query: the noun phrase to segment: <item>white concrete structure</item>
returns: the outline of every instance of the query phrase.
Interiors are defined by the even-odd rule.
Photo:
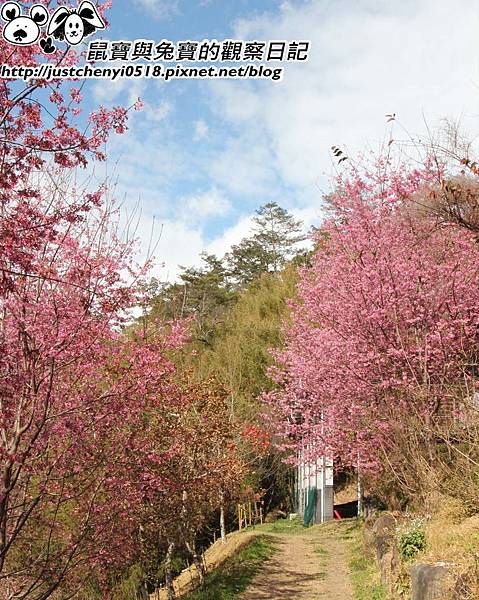
[[[322,523],[329,520],[333,519],[333,505],[334,501],[333,484],[333,461],[330,459],[319,458],[313,463],[307,461],[304,457],[304,451],[299,453],[296,482],[296,499],[297,503],[296,510],[303,520],[308,506],[311,503],[312,512],[310,524]]]

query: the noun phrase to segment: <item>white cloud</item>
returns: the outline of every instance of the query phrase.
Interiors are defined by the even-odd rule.
[[[168,18],[180,12],[180,5],[183,4],[182,0],[139,0],[140,4],[151,14],[157,18]],[[196,3],[201,7],[207,7],[211,4],[213,0],[200,0]]]
[[[140,208],[135,212],[129,214],[129,221],[124,211],[121,222],[122,232],[128,231],[129,238],[135,238],[140,242],[135,259],[138,264],[142,265],[148,260],[153,262],[150,275],[163,281],[174,281],[180,271],[179,265],[189,266],[199,262],[198,256],[204,249],[206,244],[200,230],[181,221],[158,217],[146,212],[140,212]]]
[[[147,80],[143,79],[136,79],[118,78],[114,82],[106,79],[98,80],[92,85],[92,91],[94,99],[98,102],[113,105],[122,95],[122,103],[128,107],[133,105],[137,100],[143,96],[147,85]],[[118,67],[121,63],[112,63],[107,66],[114,67]]]
[[[190,266],[199,262],[199,254],[205,249],[205,243],[200,230],[189,226],[181,221],[164,220],[160,221],[158,220],[155,228],[159,235],[159,238],[155,248],[155,255],[158,259],[153,274],[163,281],[174,281],[180,271],[179,265],[186,266]]]
[[[172,111],[172,106],[170,102],[164,100],[155,105],[149,102],[145,102],[143,110],[146,118],[152,121],[156,122],[160,122],[164,120],[171,115]]]
[[[155,122],[160,122],[171,116],[173,109],[171,102],[164,100],[159,100],[156,94],[153,100],[145,100],[145,95],[147,95],[147,86],[148,84],[146,79],[134,79],[120,78],[114,81],[104,80],[95,82],[92,87],[93,96],[96,101],[103,104],[112,105],[119,102],[127,107],[132,106],[139,98],[142,99],[144,105],[140,112],[142,118]],[[119,66],[119,63],[112,65]]]
[[[214,187],[206,192],[180,199],[178,206],[178,214],[184,221],[203,219],[210,217],[214,217],[223,216],[227,214],[231,208],[230,201],[216,188]]]
[[[230,250],[231,246],[239,243],[246,236],[250,235],[253,222],[251,216],[242,216],[234,225],[226,229],[222,234],[222,235],[210,242],[207,246],[207,251],[220,257]]]
[[[221,257],[230,250],[233,245],[237,245],[243,238],[251,236],[253,232],[254,224],[253,219],[255,215],[242,215],[235,224],[227,228],[220,236],[209,242],[206,248],[208,252]],[[318,207],[308,207],[306,208],[294,209],[290,211],[295,219],[302,221],[304,224],[304,231],[307,232],[313,224],[317,224],[321,216]],[[304,242],[302,246],[309,246],[309,242]]]
[[[202,249],[222,255],[249,233],[252,219],[244,215],[246,207],[273,199],[310,225],[321,220],[319,204],[322,192],[328,190],[328,177],[333,171],[330,149],[333,144],[346,148],[351,156],[366,148],[378,149],[387,131],[384,114],[395,112],[400,123],[394,125],[393,137],[397,139],[408,137],[401,125],[414,135],[424,132],[424,116],[432,128],[444,116],[461,117],[472,138],[478,135],[478,115],[479,55],[476,51],[479,27],[479,3],[468,0],[434,0],[391,2],[372,0],[282,2],[277,13],[256,14],[236,22],[231,37],[247,39],[311,39],[311,59],[306,63],[288,63],[283,82],[215,81],[203,82],[201,101],[205,98],[214,117],[214,129],[197,112],[187,118],[193,124],[192,139],[202,142],[200,154],[196,145],[181,144],[149,131],[131,131],[118,144],[123,152],[121,180],[124,189],[164,222],[162,242],[156,253],[167,262],[169,276],[177,272],[176,264],[195,264]],[[165,183],[172,187],[196,170],[206,191],[183,199],[183,208],[170,209],[176,197],[165,191]],[[243,204],[238,221],[211,242],[204,233],[209,218],[228,214],[231,197]],[[123,93],[143,97],[145,82],[122,81],[115,85],[102,82],[95,86],[97,98],[106,100]],[[146,93],[146,119],[167,119],[172,127],[184,125],[166,100],[154,108]],[[143,5],[165,17],[178,10],[178,2],[167,3],[156,0],[141,0]]]
[[[205,238],[203,228],[205,222],[208,218],[222,216],[229,212],[231,207],[229,202],[218,189],[213,188],[206,192],[181,199],[177,204],[176,214],[171,218],[164,218],[160,215],[155,216],[151,215],[141,217],[136,233],[141,241],[141,256],[144,260],[147,255],[147,248],[151,239],[155,248],[154,256],[158,257],[152,274],[164,281],[173,281],[178,275],[180,271],[179,265],[190,266],[199,263],[199,255],[206,249],[211,252],[220,251],[222,256],[228,249],[226,233],[209,245]],[[231,239],[237,241],[237,235],[233,233]]]
[[[224,181],[226,173],[252,174],[246,185],[261,188],[272,180],[272,168],[278,180],[294,188],[297,202],[311,204],[319,200],[318,181],[331,172],[330,148],[333,144],[346,146],[354,153],[368,146],[377,149],[385,133],[385,113],[395,112],[403,125],[413,133],[424,132],[424,116],[432,127],[441,117],[462,115],[465,125],[477,134],[478,96],[478,64],[477,41],[479,3],[462,0],[452,3],[448,0],[425,0],[419,3],[408,0],[390,3],[371,0],[326,2],[311,0],[298,5],[285,2],[276,17],[269,13],[237,21],[234,37],[249,39],[311,39],[311,59],[306,63],[289,63],[282,83],[266,82],[253,86],[243,81],[211,83],[212,107],[234,128],[234,135],[225,143],[226,151],[211,169],[211,175]],[[245,152],[245,144],[239,142],[237,132],[249,143],[251,153]],[[398,130],[393,136],[404,137],[404,132]]]
[[[218,111],[226,119],[236,124],[241,124],[250,122],[256,119],[261,113],[261,96],[252,84],[246,80],[240,82],[236,82],[229,80],[222,80],[220,81],[212,81],[210,87],[212,92],[211,105],[214,112]]]
[[[221,151],[216,153],[213,160],[208,163],[207,167],[212,180],[223,187],[229,192],[237,196],[249,195],[253,198],[263,198],[268,197],[274,192],[279,181],[279,175],[275,171],[275,165],[268,144],[265,144],[263,139],[258,139],[257,132],[247,127],[244,132],[224,140],[224,146]]]
[[[209,132],[209,127],[207,123],[202,119],[200,119],[195,122],[195,128],[194,139],[195,141],[199,141],[207,137]]]
[[[158,19],[170,18],[170,17],[179,12],[179,0],[139,0],[139,4],[151,15]]]

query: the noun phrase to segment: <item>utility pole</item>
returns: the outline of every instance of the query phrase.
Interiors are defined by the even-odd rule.
[[[325,495],[326,481],[326,464],[324,452],[321,459],[322,472],[321,483],[321,523],[325,522],[325,499],[326,493]],[[321,425],[322,443],[324,449],[324,416],[321,412]]]
[[[358,517],[362,517],[363,515],[363,494],[361,482],[360,465],[360,460],[359,453],[358,451],[357,473],[357,491],[358,507],[357,511]]]

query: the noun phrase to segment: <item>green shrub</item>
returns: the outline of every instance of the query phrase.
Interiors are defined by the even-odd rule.
[[[422,520],[415,520],[407,527],[399,530],[399,534],[398,538],[400,555],[402,560],[406,562],[414,560],[418,554],[420,552],[424,550],[426,546],[426,536]]]

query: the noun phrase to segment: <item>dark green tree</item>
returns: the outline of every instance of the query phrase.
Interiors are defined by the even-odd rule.
[[[202,253],[201,257],[203,264],[199,267],[183,268],[178,281],[173,283],[157,284],[158,291],[151,304],[150,317],[161,317],[164,321],[180,318],[193,317],[195,322],[195,338],[208,344],[218,321],[228,305],[234,301],[236,295],[226,269],[222,261],[212,254]]]
[[[185,317],[193,317],[192,340],[187,349],[196,349],[195,353],[179,353],[175,358],[178,367],[189,369],[199,381],[214,375],[228,391],[228,410],[223,417],[240,426],[250,424],[263,425],[263,408],[259,399],[262,392],[271,388],[272,382],[268,375],[268,369],[272,364],[271,349],[282,345],[281,325],[288,312],[287,300],[294,296],[297,266],[305,263],[309,254],[300,243],[305,240],[303,224],[275,203],[268,203],[256,210],[251,235],[245,238],[222,259],[210,254],[203,254],[201,267],[182,268],[178,281],[164,285],[157,284],[157,294],[152,287],[153,298],[147,318],[155,317],[162,321]],[[271,507],[286,503],[291,491],[290,469],[282,464],[282,455],[272,447],[264,454],[244,456],[252,470],[247,482],[255,489],[267,489],[266,506]]]
[[[225,256],[226,263],[233,280],[241,286],[247,285],[264,273],[279,273],[289,261],[305,250],[299,247],[299,243],[305,240],[302,221],[297,220],[286,210],[273,201],[262,206],[256,211],[256,215],[253,219],[254,224],[251,236],[243,239],[238,245],[233,245],[230,252]]]

